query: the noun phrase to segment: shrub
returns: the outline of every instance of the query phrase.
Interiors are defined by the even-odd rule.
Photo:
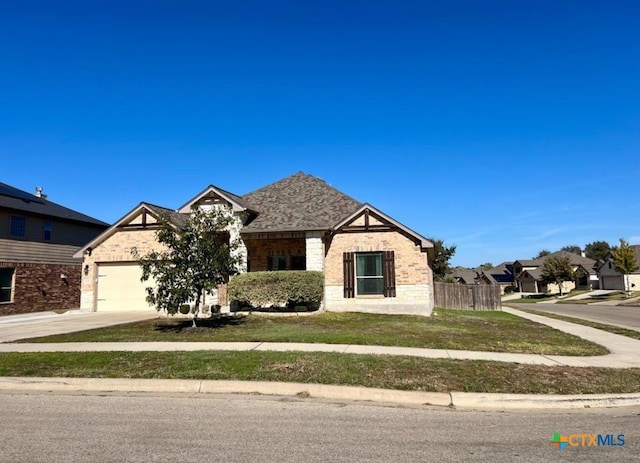
[[[516,288],[513,286],[506,286],[504,290],[504,294],[511,294],[515,292]]]
[[[247,303],[255,307],[280,306],[294,307],[299,306],[318,307],[322,301],[324,280],[322,272],[312,271],[274,271],[270,272],[250,272],[235,276],[230,280],[228,288],[230,299]]]
[[[191,311],[191,306],[188,304],[181,304],[179,308],[179,312],[184,315],[186,315],[190,313]]]

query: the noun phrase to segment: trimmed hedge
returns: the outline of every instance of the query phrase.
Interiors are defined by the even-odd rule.
[[[304,306],[314,309],[318,308],[322,301],[324,282],[323,272],[314,271],[269,271],[267,272],[249,272],[235,276],[229,281],[228,288],[230,300],[238,302],[240,306],[247,305],[254,307],[266,307],[270,306],[281,307],[289,307]]]

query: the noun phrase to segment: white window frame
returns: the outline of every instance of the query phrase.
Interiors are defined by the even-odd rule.
[[[382,251],[374,251],[372,252],[356,252],[354,256],[354,264],[355,268],[354,275],[354,292],[356,296],[369,297],[373,297],[384,296],[385,293],[384,288],[384,256]],[[358,273],[358,258],[361,256],[365,256],[367,255],[378,255],[380,259],[381,266],[380,267],[381,272],[380,275],[370,276],[365,275],[359,276]],[[381,281],[381,291],[374,293],[360,293],[358,284],[360,279],[375,279]]]
[[[15,290],[15,283],[16,269],[11,267],[2,267],[0,270],[7,270],[11,271],[11,280],[10,282],[11,286],[9,287],[0,287],[0,290],[4,290],[9,289],[9,300],[7,301],[0,301],[0,304],[9,304],[13,303]]]

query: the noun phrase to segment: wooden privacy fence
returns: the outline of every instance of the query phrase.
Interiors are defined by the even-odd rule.
[[[471,285],[434,282],[434,302],[436,307],[451,309],[468,310],[501,310],[501,291],[499,285],[489,285],[485,284]]]

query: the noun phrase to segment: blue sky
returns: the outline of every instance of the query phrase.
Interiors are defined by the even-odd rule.
[[[5,3],[0,20],[0,181],[30,191],[41,184],[51,200],[111,223],[143,200],[175,209],[211,183],[241,195],[301,170],[317,176],[357,199],[371,203],[420,233],[458,246],[452,264],[469,266],[532,257],[540,250],[604,240],[615,243],[621,236],[640,245],[640,2],[476,1],[270,1],[36,2],[28,1]]]

